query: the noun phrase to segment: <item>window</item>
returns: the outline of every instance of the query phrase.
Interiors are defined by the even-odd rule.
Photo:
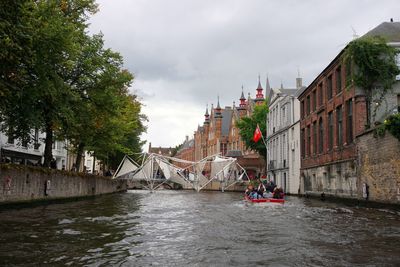
[[[301,118],[303,119],[305,117],[304,114],[305,111],[304,106],[304,101],[305,100],[301,101]]]
[[[318,86],[319,101],[319,105],[322,105],[323,103],[323,83],[320,83]]]
[[[351,99],[347,101],[347,143],[349,144],[353,142],[353,114],[352,116],[353,110],[353,106],[352,101]]]
[[[321,117],[319,120],[319,153],[323,153],[323,144],[324,136],[323,121]]]
[[[333,112],[329,112],[328,115],[328,150],[332,150],[333,146]]]
[[[328,100],[332,99],[332,75],[330,75],[327,79],[327,96]]]
[[[343,135],[342,128],[342,107],[340,106],[336,109],[337,127],[337,145],[340,146],[341,146],[343,142],[342,133]]]
[[[307,104],[306,102],[307,108],[307,115],[311,114],[310,113],[310,95],[308,95],[307,98]]]
[[[313,153],[316,154],[317,152],[317,124],[316,120],[313,124]]]
[[[301,156],[304,157],[305,155],[305,129],[301,129]]]
[[[310,124],[307,128],[308,139],[307,142],[307,154],[308,156],[312,153],[310,153],[311,149],[311,133]]]
[[[315,89],[312,94],[313,109],[313,111],[315,111],[317,106],[317,98],[316,100],[317,96],[316,96],[317,94]]]
[[[342,86],[341,71],[341,67],[339,66],[336,70],[335,79],[336,77],[336,92],[337,94],[341,92],[342,90]]]

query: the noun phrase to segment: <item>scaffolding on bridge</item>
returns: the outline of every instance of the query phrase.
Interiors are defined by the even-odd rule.
[[[183,186],[192,188],[198,192],[203,189],[213,181],[219,181],[221,186],[221,191],[223,191],[240,181],[242,181],[245,176],[248,180],[247,174],[244,168],[240,166],[235,158],[225,157],[218,154],[207,157],[195,162],[153,153],[142,153],[142,162],[140,165],[128,156],[124,157],[112,178],[117,179],[129,179],[147,182],[147,189],[153,191],[159,188],[166,182],[173,182]]]

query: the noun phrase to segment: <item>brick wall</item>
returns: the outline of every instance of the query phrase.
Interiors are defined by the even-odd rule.
[[[374,137],[374,131],[372,130],[357,138],[358,156],[358,162],[359,166],[358,173],[358,197],[363,198],[362,189],[363,183],[366,183],[369,187],[369,200],[380,202],[400,204],[400,142],[388,132],[382,137]]]

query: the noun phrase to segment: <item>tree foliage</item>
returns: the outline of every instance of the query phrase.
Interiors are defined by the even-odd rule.
[[[264,141],[260,139],[256,144],[253,140],[253,135],[255,130],[258,124],[264,139],[266,131],[266,121],[267,115],[269,111],[266,102],[261,105],[254,107],[254,111],[250,117],[244,117],[238,120],[236,124],[239,129],[240,136],[245,143],[246,148],[251,149],[256,151],[265,158],[267,151]]]
[[[67,138],[76,152],[81,155],[84,149],[91,151],[98,158],[105,160],[119,152],[128,154],[138,150],[143,145],[139,135],[146,130],[143,124],[146,117],[141,114],[141,104],[135,96],[130,94],[128,89],[133,79],[133,75],[123,68],[123,58],[117,53],[104,47],[104,42],[101,34],[90,36],[87,32],[89,16],[98,10],[94,0],[35,0],[24,0],[8,1],[0,0],[1,7],[0,33],[2,37],[0,41],[0,56],[3,63],[0,67],[0,119],[7,132],[15,137],[28,142],[32,139],[32,129],[38,129],[46,133],[44,162],[47,167],[52,159],[52,145],[56,138],[63,140]]]
[[[344,53],[344,60],[347,65],[353,67],[348,83],[353,84],[361,88],[365,91],[368,106],[367,111],[368,126],[369,126],[371,117],[370,114],[370,106],[372,97],[377,96],[379,106],[385,95],[392,87],[396,81],[396,77],[400,72],[400,71],[396,63],[396,55],[400,52],[396,49],[386,43],[388,42],[382,37],[362,37],[349,43]]]

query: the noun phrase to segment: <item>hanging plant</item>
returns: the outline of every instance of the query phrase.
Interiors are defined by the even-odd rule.
[[[350,79],[347,79],[348,85],[354,85],[363,89],[364,90],[367,104],[367,123],[366,127],[369,128],[371,123],[371,103],[372,97],[377,96],[378,102],[374,109],[374,114],[383,100],[386,93],[391,90],[393,85],[396,81],[396,77],[400,72],[400,71],[396,63],[396,57],[399,51],[393,47],[388,45],[386,40],[381,37],[362,37],[350,42],[345,51],[343,59],[347,66],[352,66],[352,70],[350,73]]]

